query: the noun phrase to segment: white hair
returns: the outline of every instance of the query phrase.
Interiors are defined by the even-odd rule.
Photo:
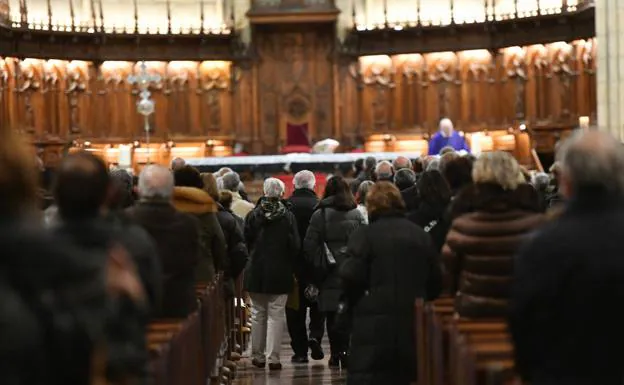
[[[222,177],[218,177],[217,179],[216,177],[217,188],[219,191],[224,190],[223,179]]]
[[[393,171],[393,167],[391,163],[388,161],[383,160],[385,161],[381,161],[376,165],[375,172],[378,177],[384,178],[388,178],[392,176]]]
[[[304,170],[297,173],[294,177],[293,182],[295,189],[300,189],[304,188],[312,190],[315,188],[316,182],[315,176],[310,170]]]
[[[451,128],[455,128],[454,127],[452,120],[448,118],[442,118],[439,123],[439,127],[446,126],[450,126]]]
[[[275,178],[267,178],[264,182],[263,188],[265,196],[269,198],[278,198],[282,197],[285,191],[285,187],[284,183],[280,180]]]
[[[222,176],[223,188],[224,190],[228,190],[234,192],[238,192],[240,188],[240,182],[241,184],[240,176],[235,172],[229,172]]]
[[[158,165],[147,165],[142,171],[139,176],[138,187],[139,195],[144,199],[155,199],[170,200],[173,194],[174,186],[174,178],[172,172],[166,168]]]

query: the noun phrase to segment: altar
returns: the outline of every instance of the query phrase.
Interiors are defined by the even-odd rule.
[[[188,164],[197,168],[202,172],[214,172],[223,167],[228,167],[238,172],[247,172],[265,174],[273,174],[285,171],[295,173],[304,169],[316,172],[333,172],[338,169],[345,171],[350,168],[357,159],[373,156],[378,160],[387,160],[391,161],[401,155],[415,160],[420,157],[422,153],[396,152],[361,152],[356,153],[311,154],[307,153],[298,153],[279,155],[237,156],[193,158],[186,159]]]

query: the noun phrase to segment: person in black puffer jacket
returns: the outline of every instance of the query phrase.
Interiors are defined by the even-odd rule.
[[[431,237],[435,247],[439,253],[442,249],[451,223],[447,216],[447,210],[451,200],[451,190],[439,171],[433,170],[423,173],[417,185],[420,203],[418,209],[408,214],[408,219],[426,231]]]
[[[365,223],[365,219],[357,207],[354,198],[346,181],[341,176],[334,176],[327,183],[324,195],[312,217],[305,238],[303,246],[307,263],[319,270],[319,258],[325,258],[324,243],[328,246],[337,262],[336,267],[345,261],[345,252],[350,235],[359,227]],[[337,269],[326,272],[326,276],[316,278],[320,293],[318,301],[320,311],[325,312],[326,322],[330,343],[331,357],[329,363],[330,367],[346,366],[348,353],[349,337],[334,328],[334,323],[343,292]]]
[[[358,228],[349,241],[346,260],[339,270],[344,286],[347,300],[353,319],[351,343],[352,349],[347,380],[347,385],[367,385],[380,384],[407,385],[415,380],[417,375],[414,365],[416,358],[414,339],[414,303],[417,298],[435,299],[441,291],[441,268],[438,255],[434,248],[430,238],[423,230],[405,218],[405,205],[397,188],[388,182],[378,182],[370,191],[367,198],[370,221],[369,226]]]
[[[281,199],[284,193],[284,184],[276,178],[268,178],[264,184],[264,195],[253,210],[247,215],[245,225],[245,237],[251,256],[245,270],[245,290],[249,293],[252,303],[252,364],[257,367],[264,368],[268,358],[270,370],[281,370],[280,355],[287,298],[293,287],[294,281],[294,265],[299,254],[300,244],[296,221],[286,202]]]

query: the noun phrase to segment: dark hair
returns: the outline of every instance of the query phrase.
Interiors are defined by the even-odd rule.
[[[221,191],[219,194],[219,202],[225,209],[229,210],[231,207],[233,200],[233,195],[231,191],[225,190],[226,191]]]
[[[377,162],[376,158],[372,157],[367,157],[364,161],[364,167],[365,171],[373,172],[375,168],[377,163]]]
[[[413,186],[416,182],[416,175],[413,170],[407,169],[401,169],[396,172],[394,179],[394,183],[397,187],[401,191]]]
[[[355,199],[353,195],[349,186],[343,177],[339,176],[334,176],[327,181],[324,193],[323,200],[333,196],[334,202],[334,206],[340,208],[348,209],[352,209],[356,207]]]
[[[405,209],[405,204],[399,190],[394,184],[385,181],[381,181],[372,186],[367,196],[367,209],[370,217],[381,212],[404,211]]]
[[[423,162],[421,158],[417,158],[412,160],[412,165],[413,171],[417,174],[419,174],[423,172]]]
[[[435,207],[447,206],[451,200],[451,191],[446,181],[440,172],[436,170],[433,170],[422,173],[417,186],[419,197],[422,202]]]
[[[186,187],[193,187],[197,188],[202,189],[204,185],[201,175],[198,170],[191,166],[187,165],[174,171],[174,180],[175,186]]]
[[[119,169],[121,170],[116,170],[110,173],[111,183],[111,194],[108,201],[108,208],[112,210],[120,210],[128,208],[134,204],[133,191],[133,180],[131,175],[127,171]]]
[[[355,160],[353,167],[354,166],[355,175],[357,176],[359,173],[363,171],[364,163],[364,159],[362,158]]]
[[[467,157],[456,157],[458,158],[451,159],[445,166],[443,170],[444,176],[450,188],[454,192],[456,192],[465,186],[473,183],[472,177],[473,161]]]
[[[55,200],[62,218],[67,219],[77,219],[97,217],[106,200],[110,183],[110,177],[106,165],[103,160],[88,152],[78,152],[69,155],[62,161],[57,171],[54,193]]]

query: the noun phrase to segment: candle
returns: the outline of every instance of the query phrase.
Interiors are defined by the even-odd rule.
[[[580,117],[579,118],[579,126],[580,128],[585,130],[589,128],[589,124],[590,120],[588,116],[582,116]]]

